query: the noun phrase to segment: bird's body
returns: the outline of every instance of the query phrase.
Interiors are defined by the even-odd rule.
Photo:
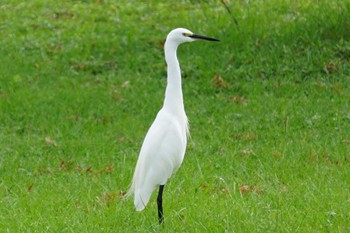
[[[134,204],[137,211],[142,211],[147,204],[154,189],[159,185],[160,187],[158,197],[158,208],[159,222],[163,222],[162,194],[164,186],[173,173],[179,168],[184,158],[187,142],[187,138],[189,134],[188,122],[184,107],[182,90],[181,73],[179,64],[176,53],[178,45],[185,42],[190,42],[196,39],[203,39],[217,41],[216,39],[196,35],[186,29],[178,28],[171,31],[168,35],[164,46],[165,54],[165,59],[167,63],[167,84],[164,103],[156,118],[147,133],[142,146],[136,166],[131,187],[127,195],[134,194]]]
[[[134,199],[134,203],[136,210],[141,211],[146,206],[153,191],[159,185],[164,185],[171,176],[180,166],[183,160],[185,152],[187,141],[186,133],[187,129],[187,121],[186,116],[183,111],[183,116],[174,116],[164,108],[159,111],[159,112],[155,120],[149,130],[146,136],[140,152],[139,158],[136,167],[133,180],[132,188],[135,194]]]

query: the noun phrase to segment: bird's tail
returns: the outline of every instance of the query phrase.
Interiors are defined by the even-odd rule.
[[[123,200],[126,200],[130,198],[134,195],[134,205],[137,211],[141,211],[144,209],[148,202],[150,197],[150,194],[147,193],[146,195],[140,193],[140,189],[137,193],[135,190],[135,187],[134,182],[133,182],[130,187],[126,194],[123,196]],[[145,198],[145,201],[142,199]]]
[[[137,189],[139,190],[135,190],[134,206],[135,206],[136,211],[142,211],[146,206],[149,201],[151,194],[152,194],[152,190],[143,190]]]
[[[131,195],[132,196],[134,194],[135,190],[135,185],[133,180],[132,183],[129,188],[125,195],[123,197],[124,200],[129,199]]]

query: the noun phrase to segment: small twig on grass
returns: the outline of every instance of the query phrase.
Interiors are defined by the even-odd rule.
[[[233,20],[236,25],[238,30],[240,30],[238,22],[236,18],[232,13],[230,9],[226,3],[225,0],[221,0],[221,2],[224,6],[228,13],[232,16]]]

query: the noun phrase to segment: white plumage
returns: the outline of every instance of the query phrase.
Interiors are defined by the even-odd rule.
[[[153,191],[159,185],[164,185],[171,176],[180,166],[183,160],[185,152],[187,141],[186,133],[187,129],[187,120],[184,111],[182,117],[174,116],[163,108],[158,114],[147,134],[142,147],[136,167],[132,185],[135,193],[134,200],[134,204],[137,211],[141,211],[146,206]]]
[[[184,157],[189,133],[188,122],[184,107],[182,90],[181,73],[176,51],[178,46],[182,43],[189,42],[199,39],[218,41],[217,39],[196,35],[184,28],[179,28],[172,30],[168,35],[164,47],[167,66],[167,84],[164,103],[162,108],[158,113],[153,123],[147,133],[142,146],[136,166],[131,186],[128,192],[127,196],[134,194],[134,204],[137,211],[142,211],[149,201],[151,195],[155,188],[160,184],[160,190],[158,196],[158,208],[159,222],[161,223],[163,219],[162,198],[163,187],[171,176],[180,166]]]

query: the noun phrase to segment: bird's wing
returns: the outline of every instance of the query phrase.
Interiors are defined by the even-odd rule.
[[[133,181],[135,196],[135,205],[137,210],[142,210],[149,200],[150,196],[157,185],[165,184],[167,180],[180,166],[183,160],[187,141],[186,128],[179,120],[172,115],[166,112],[161,110],[150,128],[146,136],[141,149],[135,171]]]

